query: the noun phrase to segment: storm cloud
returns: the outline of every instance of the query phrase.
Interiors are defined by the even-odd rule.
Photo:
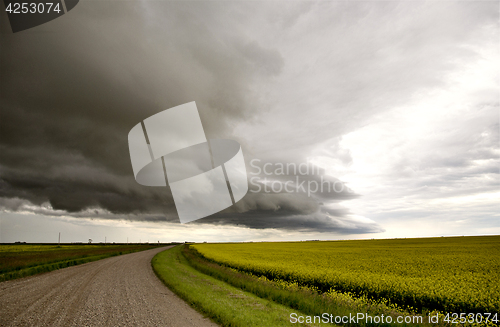
[[[138,122],[158,112],[187,102],[196,101],[207,137],[235,139],[242,144],[250,179],[257,176],[246,197],[230,208],[192,224],[232,225],[260,229],[268,228],[348,234],[378,233],[385,230],[379,224],[348,209],[349,201],[362,198],[364,189],[353,188],[342,176],[355,160],[349,148],[341,146],[343,136],[369,126],[377,116],[406,104],[424,91],[445,86],[451,73],[482,56],[481,47],[496,37],[487,31],[498,31],[498,11],[494,2],[397,3],[389,2],[300,2],[286,3],[274,2],[82,1],[74,10],[60,18],[36,28],[12,34],[4,10],[1,22],[0,195],[1,210],[25,212],[51,216],[65,215],[74,217],[177,222],[178,217],[169,187],[145,187],[136,183],[133,176],[127,141],[128,132]],[[460,135],[450,130],[446,139],[459,141],[458,147],[451,143],[421,159],[420,170],[430,166],[462,167],[460,174],[472,174],[474,170],[464,168],[467,162],[480,158],[486,160],[497,157],[498,121],[492,113],[498,104],[486,88],[478,103],[490,102],[485,119],[475,118],[475,134],[490,130],[489,139],[460,139]],[[258,159],[262,163],[314,163],[319,158],[330,158],[323,174],[252,174],[251,160]],[[341,190],[329,192],[303,190],[287,192],[277,187],[289,181],[293,187],[299,180],[307,183],[321,183],[324,179],[345,187]],[[398,173],[409,170],[409,155],[396,158],[392,163]],[[488,162],[477,174],[496,174],[494,163]],[[419,186],[429,185],[452,176],[442,173]],[[277,186],[269,192],[263,191],[263,177]],[[470,147],[475,153],[464,157]]]

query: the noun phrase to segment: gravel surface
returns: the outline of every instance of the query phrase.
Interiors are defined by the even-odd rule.
[[[151,267],[151,260],[154,255],[169,247],[155,249],[114,257],[25,278],[0,283],[0,326],[180,326],[218,326],[197,312],[174,294],[157,278]]]

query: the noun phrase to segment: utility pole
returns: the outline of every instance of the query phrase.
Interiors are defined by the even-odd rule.
[[[106,243],[106,235],[105,237],[105,245]]]
[[[60,246],[60,233],[61,235],[60,231],[59,233],[58,246]]]

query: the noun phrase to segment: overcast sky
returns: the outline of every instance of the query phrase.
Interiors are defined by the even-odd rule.
[[[0,110],[0,242],[55,242],[60,231],[63,242],[100,241],[130,242],[284,240],[373,238],[500,234],[500,167],[499,110],[500,34],[498,1],[442,1],[438,2],[350,1],[82,1],[72,11],[46,24],[13,34],[2,9],[0,56],[1,105]],[[230,138],[241,143],[251,190],[241,201],[219,213],[185,225],[180,223],[169,187],[145,187],[134,181],[127,140],[128,131],[140,121],[163,110],[196,100],[207,138]],[[309,188],[326,181],[338,187],[333,191],[320,191]],[[280,166],[309,167],[308,172],[280,172]],[[288,182],[292,186],[307,185],[288,191],[278,188]]]

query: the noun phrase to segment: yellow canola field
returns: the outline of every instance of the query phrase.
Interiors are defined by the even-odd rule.
[[[247,272],[272,279],[295,281],[302,285],[315,287],[324,292],[332,290],[366,296],[373,299],[385,299],[395,304],[420,310],[425,309],[461,313],[498,313],[500,308],[500,236],[482,236],[478,237],[464,237],[376,240],[301,242],[199,244],[189,245],[209,260]]]

